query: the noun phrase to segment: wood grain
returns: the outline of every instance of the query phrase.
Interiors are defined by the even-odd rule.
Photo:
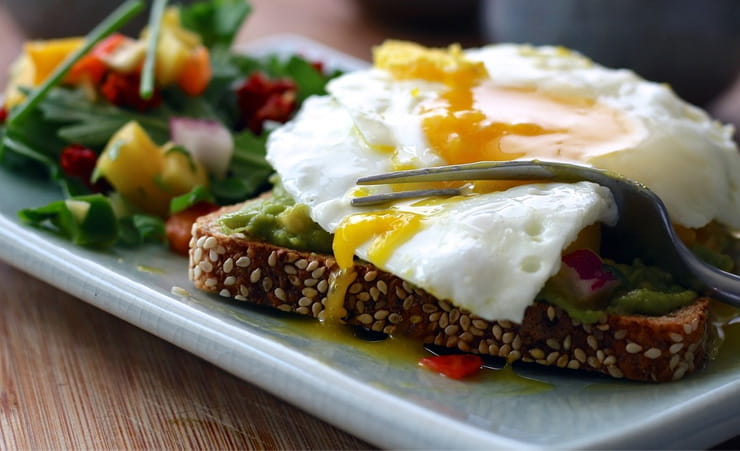
[[[133,449],[211,448],[224,449],[356,449],[370,446],[200,359],[2,263],[0,273],[3,288],[0,292],[0,421],[0,449]]]

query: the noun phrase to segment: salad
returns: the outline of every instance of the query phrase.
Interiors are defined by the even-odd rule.
[[[162,0],[153,1],[148,25],[134,38],[116,31],[144,8],[143,1],[126,1],[87,36],[28,42],[12,68],[0,115],[0,163],[2,167],[59,187],[60,200],[47,205],[32,205],[18,213],[22,221],[51,230],[80,245],[96,247],[138,245],[154,242],[167,243],[176,252],[186,254],[193,219],[222,205],[243,201],[266,189],[272,169],[264,158],[266,138],[276,124],[287,121],[307,96],[324,93],[325,84],[338,73],[325,71],[321,63],[309,61],[301,57],[257,59],[231,51],[234,38],[252,9],[244,0],[216,0],[169,6]]]

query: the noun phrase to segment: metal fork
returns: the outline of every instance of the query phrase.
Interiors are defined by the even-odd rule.
[[[663,268],[690,284],[691,288],[709,293],[714,299],[740,308],[740,276],[719,269],[697,258],[678,237],[673,228],[666,209],[660,198],[642,184],[602,170],[562,163],[535,161],[515,161],[511,162],[486,162],[393,172],[365,177],[358,179],[356,184],[363,185],[392,184],[420,182],[490,180],[543,180],[563,182],[590,181],[606,187],[611,191],[618,209],[618,222],[610,227],[603,227],[604,243],[616,243],[610,248],[605,248],[604,254],[616,259],[630,259],[638,255],[646,261]],[[356,198],[351,201],[354,206],[376,205],[404,198],[423,197],[439,195],[446,196],[462,194],[461,190],[453,189],[405,191]]]

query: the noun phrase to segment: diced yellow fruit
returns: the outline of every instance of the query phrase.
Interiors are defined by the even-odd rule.
[[[25,44],[24,49],[30,60],[34,68],[34,84],[37,85],[43,82],[64,59],[84,44],[84,38],[75,37],[42,41],[32,41]]]
[[[176,37],[175,33],[168,30],[164,29],[161,31],[157,48],[156,71],[156,77],[159,84],[164,86],[173,83],[178,79],[179,75],[188,59],[192,49]]]
[[[21,103],[25,97],[19,89],[21,87],[34,87],[34,69],[31,61],[26,54],[22,54],[11,66],[10,73],[10,80],[7,86],[4,94],[5,100],[5,106],[9,109]]]
[[[128,204],[147,213],[162,216],[168,216],[170,199],[176,196],[188,192],[197,185],[208,185],[208,177],[203,165],[192,160],[185,151],[172,150],[172,145],[158,147],[150,138],[144,129],[133,120],[121,128],[110,140],[97,162],[96,174],[105,177],[108,181]]]
[[[169,144],[164,146],[163,151],[163,165],[161,175],[161,182],[168,188],[170,192],[180,194],[188,192],[197,185],[207,186],[208,182],[208,175],[206,170],[202,164],[195,160],[184,150],[175,146],[174,144]]]

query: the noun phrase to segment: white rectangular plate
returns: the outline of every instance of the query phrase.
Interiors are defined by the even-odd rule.
[[[415,360],[406,362],[330,339],[311,337],[304,327],[291,327],[296,321],[216,297],[194,292],[186,274],[186,260],[155,247],[133,251],[117,249],[101,252],[76,247],[50,233],[25,226],[17,220],[18,209],[46,204],[60,196],[54,188],[26,180],[0,167],[0,257],[15,266],[133,324],[183,348],[376,445],[391,448],[491,448],[527,446],[569,448],[696,448],[714,445],[740,432],[740,349],[731,349],[706,369],[677,383],[655,385],[619,381],[572,372],[558,372],[527,368],[516,369],[522,378],[494,372],[472,381],[454,381],[417,367]],[[279,36],[250,44],[245,50],[255,54],[301,54],[341,68],[354,69],[367,64],[297,36]],[[173,285],[190,290],[190,298],[170,294]]]

